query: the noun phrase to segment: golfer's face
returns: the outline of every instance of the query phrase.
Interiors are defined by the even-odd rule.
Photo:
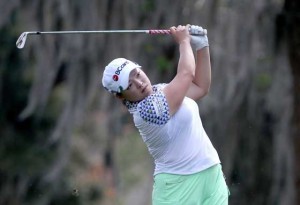
[[[123,97],[128,100],[132,102],[134,102],[142,100],[146,97],[150,95],[152,91],[152,86],[150,81],[146,74],[139,68],[135,68],[137,69],[132,70],[129,77],[129,87],[123,93]]]

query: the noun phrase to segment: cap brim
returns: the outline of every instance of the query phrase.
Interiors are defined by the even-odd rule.
[[[129,85],[129,78],[131,71],[137,68],[141,68],[141,66],[137,65],[133,64],[135,65],[131,65],[131,64],[125,67],[127,68],[123,71],[120,84],[122,88],[120,88],[121,92],[127,89]]]

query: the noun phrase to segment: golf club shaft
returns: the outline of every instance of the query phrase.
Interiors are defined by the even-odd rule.
[[[34,35],[53,34],[92,34],[111,33],[137,33],[156,34],[170,34],[170,30],[165,30],[153,29],[151,30],[105,30],[85,31],[33,31],[23,32],[18,39],[16,43],[16,46],[20,49],[22,49],[24,46],[28,35]],[[202,34],[197,34],[200,35],[206,35],[207,33],[206,29],[204,29]]]
[[[51,34],[85,34],[110,33],[138,33],[155,34],[170,34],[170,30],[97,30],[93,31],[31,31],[26,33],[29,35],[34,35]]]

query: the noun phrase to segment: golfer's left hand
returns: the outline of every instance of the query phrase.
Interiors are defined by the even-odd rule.
[[[193,50],[195,50],[197,51],[205,47],[209,46],[207,35],[201,35],[204,33],[204,29],[200,26],[195,25],[191,25],[189,29],[189,30],[191,37],[191,43]]]

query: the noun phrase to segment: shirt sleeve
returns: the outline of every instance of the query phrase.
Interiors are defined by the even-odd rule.
[[[170,117],[168,104],[165,96],[163,92],[159,91],[153,94],[152,94],[139,103],[137,108],[142,119],[149,123],[149,124],[162,125],[166,124],[169,121]]]

